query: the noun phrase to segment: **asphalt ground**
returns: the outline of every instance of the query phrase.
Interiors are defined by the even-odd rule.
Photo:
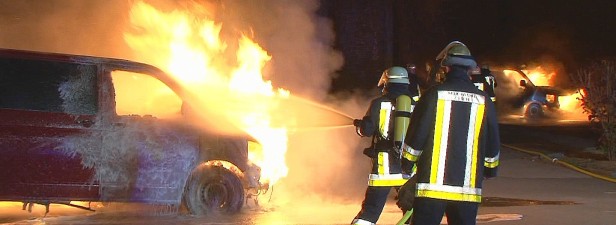
[[[547,160],[540,159],[534,156],[504,147],[501,153],[501,164],[498,177],[484,182],[484,202],[480,210],[480,214],[495,214],[520,215],[520,220],[501,221],[496,224],[503,225],[517,224],[534,225],[571,225],[576,224],[599,225],[611,225],[616,224],[616,183],[609,182],[592,177],[564,167]],[[497,200],[490,204],[490,199]]]
[[[500,129],[501,135],[501,142],[506,145],[518,147],[526,150],[544,154],[550,158],[557,159],[592,173],[611,178],[616,179],[616,161],[608,161],[606,156],[598,147],[598,141],[600,137],[600,130],[587,121],[577,120],[559,120],[555,119],[527,120],[522,118],[510,117],[505,119],[501,119]]]
[[[504,146],[501,152],[499,177],[485,181],[483,192],[484,197],[477,219],[478,224],[518,225],[576,225],[580,224],[595,225],[616,225],[616,183],[610,182],[595,178],[555,163],[551,161]],[[120,210],[100,210],[94,213],[76,209],[54,210],[46,217],[42,217],[43,210],[40,206],[31,213],[20,210],[21,206],[17,204],[0,208],[0,222],[11,224],[235,224],[348,224],[359,208],[359,205],[338,205],[325,203],[318,205],[301,205],[292,207],[265,209],[245,209],[240,215],[221,217],[198,217],[187,215],[166,215],[146,214]],[[551,155],[570,155],[579,152],[597,153],[593,151],[595,135],[581,122],[562,121],[558,123],[501,123],[501,134],[504,144],[531,151],[536,151]],[[389,201],[378,224],[396,224],[402,215],[393,202]]]

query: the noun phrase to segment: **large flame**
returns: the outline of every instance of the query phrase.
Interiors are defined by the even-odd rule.
[[[554,86],[555,84],[554,80],[556,77],[556,71],[550,71],[542,66],[538,66],[533,69],[522,70],[536,86]],[[568,95],[559,96],[558,100],[560,104],[560,109],[565,111],[572,112],[581,112],[581,100],[580,90],[575,92]]]
[[[557,75],[556,71],[547,69],[541,66],[534,67],[536,68],[522,70],[527,76],[534,85],[539,86],[555,86],[555,80]],[[568,112],[572,112],[579,113],[582,111],[581,106],[581,95],[582,89],[568,95],[558,96],[558,100],[560,104],[560,109]],[[503,73],[511,79],[516,79],[516,82],[523,78],[520,76],[514,77],[517,72],[510,70],[504,70]]]
[[[576,92],[570,95],[564,96],[560,96],[559,98],[560,108],[567,111],[578,111],[582,108],[582,104],[581,100],[583,96],[581,96],[585,93],[584,89],[578,89]]]
[[[533,69],[528,69],[522,70],[536,86],[549,86],[553,85],[553,78],[554,78],[556,74],[555,70],[550,72],[546,69],[541,66],[538,66]]]
[[[270,82],[263,79],[262,72],[272,57],[249,37],[243,34],[227,35],[234,38],[221,38],[222,23],[218,23],[212,19],[213,11],[201,6],[195,11],[195,7],[185,7],[192,10],[177,10],[165,12],[141,1],[136,1],[132,7],[130,18],[135,29],[125,33],[125,40],[136,53],[139,60],[157,66],[172,76],[179,84],[184,92],[189,93],[190,98],[183,100],[188,102],[197,114],[209,122],[225,121],[251,135],[262,145],[262,152],[249,152],[251,161],[261,167],[261,182],[272,185],[281,178],[286,176],[288,171],[285,162],[285,155],[287,148],[287,128],[281,125],[277,127],[272,123],[274,112],[280,99],[289,98],[289,92],[282,89],[275,90]]]

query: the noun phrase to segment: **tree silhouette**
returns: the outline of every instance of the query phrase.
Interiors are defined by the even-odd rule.
[[[602,133],[599,140],[599,148],[604,151],[609,160],[616,160],[616,60],[601,60],[590,63],[590,65],[581,69],[575,74],[571,75],[572,80],[583,88],[581,95],[582,106],[585,112],[589,113],[589,119],[599,128]]]

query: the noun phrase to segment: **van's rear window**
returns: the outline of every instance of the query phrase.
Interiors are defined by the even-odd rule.
[[[72,114],[95,114],[97,110],[96,67],[92,65],[84,65],[76,63],[60,62],[41,60],[6,58],[0,58],[0,108],[18,109],[57,112],[62,112]]]

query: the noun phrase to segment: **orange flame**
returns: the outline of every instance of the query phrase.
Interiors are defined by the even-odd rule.
[[[176,10],[169,12],[163,12],[144,2],[136,1],[131,10],[130,19],[133,26],[138,29],[125,33],[125,40],[135,52],[140,60],[158,67],[170,74],[192,98],[183,100],[188,101],[201,118],[209,118],[209,122],[226,121],[254,137],[262,146],[262,152],[249,152],[251,161],[261,167],[261,182],[272,184],[287,175],[288,171],[285,161],[288,136],[286,126],[274,127],[271,122],[279,100],[289,97],[290,93],[283,89],[274,90],[270,81],[263,80],[262,72],[272,57],[248,36],[236,34],[237,38],[221,39],[222,24],[210,18],[213,13],[206,13],[184,10]]]
[[[550,72],[546,69],[538,65],[536,68],[528,70],[522,70],[536,86],[553,86],[556,75],[555,71]],[[565,111],[572,112],[581,112],[581,103],[580,98],[581,100],[580,89],[574,93],[569,95],[563,96],[559,96],[558,100],[560,104],[560,109]]]
[[[578,89],[576,92],[570,95],[566,96],[560,96],[559,99],[560,107],[562,110],[571,111],[571,112],[576,111],[580,111],[582,104],[581,100],[582,98],[582,94],[585,93],[584,89]]]
[[[119,115],[151,115],[162,118],[172,118],[178,115],[180,112],[182,101],[171,89],[159,80],[142,74],[119,71],[113,71],[112,76],[116,97],[116,113]]]
[[[547,70],[541,66],[538,66],[533,69],[522,70],[527,76],[534,85],[539,86],[554,86],[554,80],[556,77],[556,72]],[[559,96],[558,100],[560,104],[560,109],[569,112],[578,113],[582,112],[581,105],[582,104],[581,100],[583,89],[579,89],[574,93],[569,95],[563,96]],[[504,70],[503,72],[508,78],[513,79],[518,83],[520,79],[524,79],[520,75],[516,76],[517,72],[512,70]]]
[[[535,67],[537,68],[526,70],[522,70],[536,86],[548,86],[552,85],[552,80],[555,76],[557,72],[547,72],[547,70],[540,66]]]

